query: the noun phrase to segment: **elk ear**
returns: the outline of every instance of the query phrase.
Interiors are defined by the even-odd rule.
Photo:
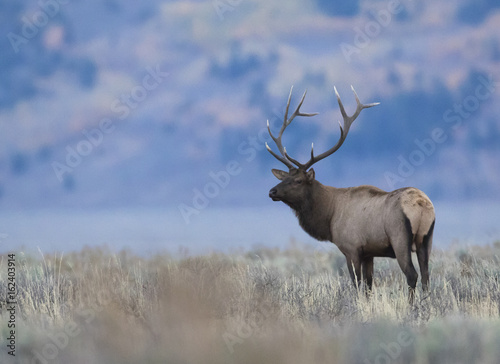
[[[281,170],[273,169],[272,168],[272,172],[275,177],[280,180],[282,180],[288,177],[289,173]]]
[[[306,175],[308,182],[312,182],[315,178],[315,172],[313,168],[310,169],[310,170],[306,172]]]

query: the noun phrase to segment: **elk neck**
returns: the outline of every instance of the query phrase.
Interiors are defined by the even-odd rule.
[[[333,215],[335,208],[335,196],[336,188],[325,186],[318,181],[314,180],[308,194],[301,203],[294,206],[290,206],[294,211],[299,221],[300,226],[310,235],[316,239],[322,241],[331,241],[332,237],[330,228]]]

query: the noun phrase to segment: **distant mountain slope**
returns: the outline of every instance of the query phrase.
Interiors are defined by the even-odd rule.
[[[340,115],[332,89],[336,85],[349,113],[355,105],[349,86],[353,84],[363,102],[381,102],[380,106],[366,111],[356,122],[346,144],[334,157],[317,165],[317,174],[327,183],[341,186],[370,183],[388,189],[417,184],[434,198],[500,199],[500,99],[498,91],[500,83],[500,9],[495,1],[401,1],[397,7],[386,1],[357,1],[348,6],[339,2],[315,1],[307,5],[297,0],[279,4],[260,0],[252,2],[204,1],[70,1],[49,0],[37,3],[26,1],[0,3],[0,50],[0,208],[55,206],[91,206],[192,204],[197,192],[216,182],[212,176],[227,169],[228,162],[236,161],[241,171],[209,198],[210,205],[262,203],[272,180],[269,169],[278,165],[263,148],[267,139],[266,120],[279,127],[290,86],[294,85],[293,104],[305,89],[309,91],[302,109],[321,113],[312,119],[297,119],[284,137],[288,150],[301,159],[307,158],[312,141],[318,151],[326,148],[337,139]]]

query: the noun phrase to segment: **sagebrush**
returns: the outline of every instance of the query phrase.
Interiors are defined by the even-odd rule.
[[[16,252],[17,283],[18,287],[16,358],[9,356],[4,346],[0,350],[1,363],[302,363],[497,363],[500,356],[500,282],[499,247],[451,248],[444,251],[434,250],[431,261],[431,284],[429,293],[424,295],[418,286],[415,305],[409,306],[405,279],[395,261],[381,258],[377,261],[372,294],[367,296],[362,287],[354,287],[349,279],[343,256],[334,251],[292,246],[285,250],[263,248],[241,253],[177,257],[161,254],[146,258],[126,251],[115,253],[103,248],[89,248],[70,254],[42,254],[34,256]],[[2,342],[8,337],[6,311],[1,310]],[[0,278],[5,281],[7,272],[5,254],[0,262]],[[5,297],[7,287],[4,283],[0,288],[1,297]]]

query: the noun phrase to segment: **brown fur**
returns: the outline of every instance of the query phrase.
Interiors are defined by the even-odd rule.
[[[362,104],[351,86],[356,99],[356,110],[350,117],[346,112],[337,91],[334,87],[341,113],[344,121],[338,142],[325,152],[315,156],[312,146],[310,160],[304,164],[290,157],[282,143],[283,132],[296,116],[313,116],[317,113],[304,113],[299,110],[305,98],[305,93],[292,115],[288,118],[291,95],[291,90],[288,100],[284,120],[278,136],[273,135],[268,123],[268,130],[281,155],[276,154],[266,143],[266,148],[272,155],[289,168],[289,172],[272,169],[273,174],[282,182],[270,190],[269,195],[274,201],[282,201],[294,210],[303,229],[318,240],[328,240],[336,244],[346,258],[349,272],[353,281],[360,284],[362,277],[370,290],[372,285],[374,257],[395,257],[407,280],[410,290],[410,301],[417,283],[418,275],[412,263],[411,254],[412,249],[416,250],[422,277],[422,285],[425,291],[429,282],[428,261],[432,244],[432,236],[435,218],[433,205],[427,196],[421,191],[415,188],[402,188],[389,193],[372,186],[363,186],[347,188],[336,188],[323,185],[315,180],[315,174],[312,165],[336,152],[343,144],[349,132],[350,127],[361,111],[374,106],[379,103]]]
[[[420,190],[410,187],[387,192],[372,186],[362,186],[346,188],[336,188],[323,185],[315,180],[313,168],[307,172],[300,169],[292,169],[288,172],[273,170],[274,175],[282,181],[270,191],[269,196],[276,201],[282,201],[293,209],[301,226],[308,234],[317,239],[330,241],[337,245],[346,258],[349,271],[354,282],[360,283],[362,278],[371,289],[374,257],[391,257],[396,258],[407,279],[411,292],[415,289],[418,275],[411,260],[411,250],[416,251],[422,276],[422,287],[427,290],[429,280],[428,261],[431,249],[435,217],[433,205],[429,198]]]

